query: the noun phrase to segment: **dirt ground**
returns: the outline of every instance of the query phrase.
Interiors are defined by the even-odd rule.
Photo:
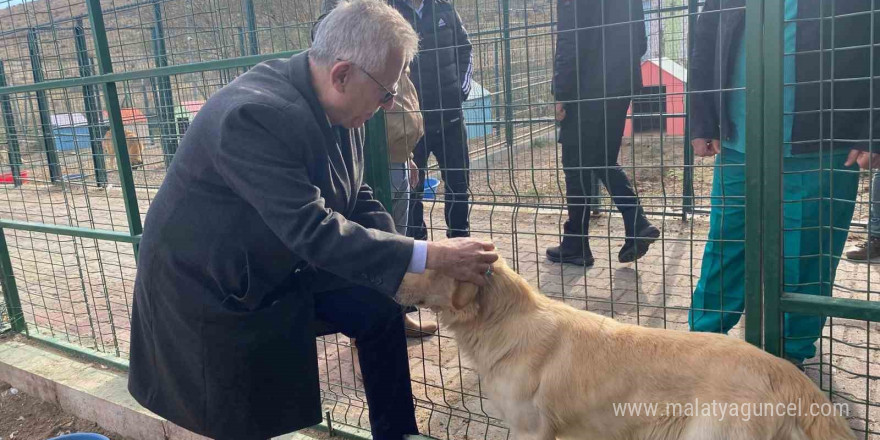
[[[86,432],[102,434],[112,440],[124,440],[125,438],[115,433],[104,430],[92,422],[81,419],[66,413],[58,406],[28,395],[12,387],[8,383],[0,382],[0,440],[44,440],[66,434],[81,432]]]

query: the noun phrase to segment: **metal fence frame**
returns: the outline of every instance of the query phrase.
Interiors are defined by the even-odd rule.
[[[747,86],[748,93],[746,210],[748,219],[761,219],[746,222],[746,309],[745,340],[779,356],[782,350],[782,315],[787,312],[817,315],[880,323],[880,302],[814,296],[784,292],[782,276],[781,162],[782,126],[764,121],[783,121],[783,2],[772,0],[747,0],[746,18]],[[35,93],[74,87],[102,87],[104,107],[108,112],[125,205],[128,233],[122,232],[0,219],[0,275],[7,318],[13,332],[29,334],[34,340],[127,369],[127,361],[115,356],[99,353],[62,340],[39,334],[30,334],[24,316],[5,234],[11,231],[26,231],[115,242],[133,245],[135,257],[142,230],[141,219],[123,126],[117,83],[141,79],[160,79],[175,75],[227,69],[244,69],[265,60],[293,55],[296,51],[260,54],[252,0],[246,0],[248,29],[239,32],[242,57],[170,66],[163,54],[163,34],[160,26],[154,30],[157,53],[154,69],[114,72],[100,0],[86,0],[94,43],[97,72],[84,71],[82,77],[42,81],[21,85],[6,85],[0,63],[0,111],[7,117],[12,117],[6,96],[18,93]],[[388,206],[391,196],[383,122],[379,117],[368,122],[368,161],[367,178],[373,185],[378,198]],[[512,82],[508,63],[504,77],[503,116],[505,144],[513,143]],[[510,0],[501,0],[504,28],[500,30],[506,61],[510,63]],[[693,168],[685,167],[685,192],[682,202],[684,217],[694,212]],[[19,179],[21,161],[15,146],[15,132],[9,135],[11,172]],[[176,148],[167,129],[163,129],[162,147],[168,161]],[[677,9],[688,14],[690,28],[700,3],[696,0],[688,0],[687,4]],[[159,87],[161,96],[169,93],[170,83]],[[693,158],[686,147],[685,164],[693,164]],[[31,44],[32,58],[39,59],[38,48]]]

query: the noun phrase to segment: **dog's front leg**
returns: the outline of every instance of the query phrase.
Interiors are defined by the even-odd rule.
[[[497,404],[501,413],[501,417],[510,427],[511,440],[552,440],[556,438],[556,428],[545,415],[536,399],[540,399],[535,392],[539,387],[532,383],[532,374],[525,365],[517,365],[512,368],[498,372],[495,376],[504,380],[486,380],[486,391],[493,403]]]
[[[554,430],[545,428],[539,429],[534,429],[524,430],[511,428],[511,440],[555,440],[556,436]]]
[[[540,414],[537,410],[525,411],[516,411],[516,415],[512,418],[504,418],[514,423],[511,427],[511,440],[554,440],[556,437],[556,431],[547,418]]]

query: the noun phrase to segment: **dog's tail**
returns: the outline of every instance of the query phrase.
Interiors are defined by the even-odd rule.
[[[799,418],[798,422],[809,440],[855,440],[856,438],[845,418],[837,414],[829,415],[804,415]]]
[[[793,372],[794,397],[790,402],[803,402],[796,418],[797,425],[808,440],[855,440],[856,438],[845,417],[849,408],[844,404],[833,404],[822,392],[813,381],[801,372]]]

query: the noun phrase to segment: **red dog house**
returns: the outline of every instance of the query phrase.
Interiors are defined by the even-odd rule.
[[[643,81],[642,97],[635,97],[629,111],[625,131],[625,136],[631,136],[634,126],[636,132],[645,131],[663,131],[666,135],[677,136],[685,136],[685,94],[687,79],[687,71],[683,66],[667,58],[657,58],[644,61],[641,66]],[[635,117],[632,116],[635,108]]]

